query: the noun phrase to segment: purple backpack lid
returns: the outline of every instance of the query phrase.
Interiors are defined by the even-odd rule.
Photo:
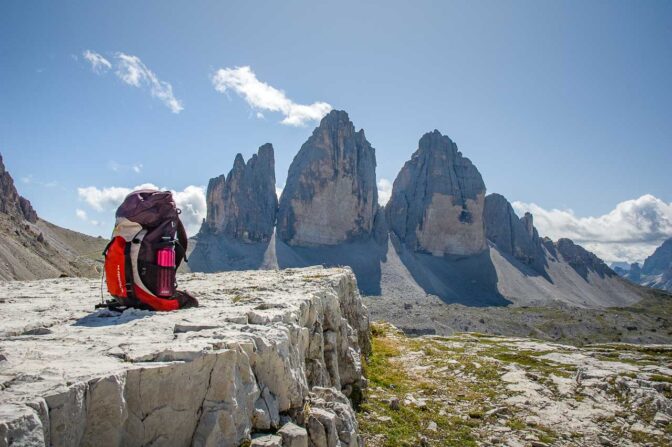
[[[167,219],[176,219],[178,214],[174,200],[170,191],[146,190],[137,190],[127,195],[123,202],[116,211],[116,217],[127,219],[145,226],[151,227],[158,223]]]

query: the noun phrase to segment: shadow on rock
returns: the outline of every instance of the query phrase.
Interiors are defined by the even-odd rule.
[[[482,307],[487,306],[506,306],[512,303],[499,293],[497,285],[498,281],[497,273],[488,251],[476,255],[466,256],[448,256],[440,257],[409,251],[395,236],[391,236],[392,247],[417,284],[428,294],[435,295],[448,304],[458,303],[468,306]]]
[[[321,265],[328,267],[349,266],[353,271],[357,279],[358,288],[363,295],[381,295],[381,263],[385,258],[386,249],[373,240],[367,241],[346,243],[332,246],[308,247],[292,247],[281,241],[275,241],[275,251],[279,268],[287,268],[304,267],[314,265]]]
[[[146,318],[153,316],[155,312],[146,310],[142,310],[130,308],[121,313],[105,309],[100,309],[88,315],[77,320],[72,326],[97,327],[114,326],[128,323],[135,320]]]

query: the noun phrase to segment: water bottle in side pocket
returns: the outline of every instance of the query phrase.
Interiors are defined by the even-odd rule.
[[[173,245],[160,248],[157,252],[158,278],[157,285],[157,295],[161,297],[172,297],[175,292],[175,250]]]

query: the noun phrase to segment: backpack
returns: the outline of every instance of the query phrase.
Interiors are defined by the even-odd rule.
[[[160,311],[168,311],[186,307],[194,307],[199,304],[189,293],[177,290],[176,270],[185,258],[188,241],[185,229],[179,218],[180,211],[176,206],[170,191],[140,190],[130,193],[116,211],[116,223],[111,240],[103,253],[105,258],[104,271],[108,292],[117,300],[98,306],[111,308],[130,307]]]

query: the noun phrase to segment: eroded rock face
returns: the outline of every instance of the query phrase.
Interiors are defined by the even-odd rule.
[[[232,170],[226,176],[222,175],[210,180],[207,191],[207,216],[203,228],[205,232],[220,234],[239,240],[247,242],[269,241],[273,233],[278,205],[278,201],[275,188],[275,175],[274,152],[271,144],[265,144],[245,163],[241,154],[236,156]]]
[[[30,201],[19,195],[15,186],[14,181],[10,174],[5,168],[2,157],[0,154],[0,212],[16,217],[27,220],[32,223],[37,223],[37,214],[31,205]]]
[[[505,197],[499,194],[494,193],[485,197],[484,218],[487,239],[494,243],[503,252],[513,256],[522,262],[526,264],[541,268],[544,255],[538,233],[533,224],[533,215],[527,212],[522,218],[518,218],[511,205]]]
[[[610,268],[599,258],[594,254],[585,249],[581,246],[576,244],[571,240],[566,238],[561,238],[554,244],[557,251],[569,265],[585,278],[590,271],[600,276],[619,276]]]
[[[369,348],[368,314],[361,302],[352,272],[345,269],[312,268],[295,270],[181,275],[179,282],[198,297],[203,307],[167,313],[129,310],[120,315],[104,310],[91,312],[97,299],[91,292],[95,281],[80,279],[60,279],[43,283],[50,291],[44,294],[38,283],[11,283],[4,289],[9,300],[1,304],[5,323],[0,328],[0,351],[3,355],[0,397],[0,446],[17,445],[187,445],[238,446],[256,432],[282,428],[289,419],[307,431],[289,426],[285,432],[298,447],[319,434],[319,425],[308,421],[315,417],[325,433],[343,443],[325,446],[359,446],[358,428],[346,394],[355,397],[364,386],[361,357]],[[17,341],[16,334],[35,334]],[[65,297],[73,306],[61,306]],[[315,403],[304,407],[307,400]]]
[[[475,254],[486,250],[486,240],[483,219],[483,213],[485,197],[485,186],[480,174],[474,165],[458,151],[456,143],[436,130],[424,135],[419,142],[419,148],[401,170],[394,183],[391,198],[386,207],[387,221],[392,231],[410,248],[417,251],[430,253],[434,256]]]
[[[376,163],[374,149],[366,139],[363,130],[356,131],[346,112],[334,110],[324,117],[309,139],[304,143],[290,166],[287,181],[280,200],[277,229],[278,236],[290,245],[304,246],[336,245],[341,243],[371,238],[374,227],[374,220],[378,205],[375,171]]]

